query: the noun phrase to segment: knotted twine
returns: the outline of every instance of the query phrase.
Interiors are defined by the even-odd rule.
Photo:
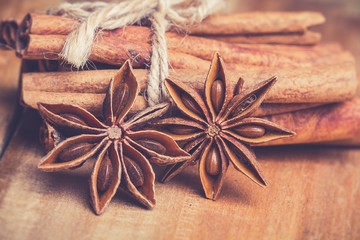
[[[91,53],[92,45],[99,29],[110,30],[123,27],[137,23],[144,19],[148,19],[151,24],[152,36],[152,50],[150,70],[148,76],[148,84],[146,92],[147,96],[148,104],[152,106],[168,99],[168,94],[164,82],[165,78],[169,76],[167,49],[165,31],[172,27],[181,30],[185,30],[188,25],[199,23],[209,15],[220,9],[222,5],[222,0],[193,0],[189,2],[188,0],[121,0],[115,3],[97,2],[69,3],[63,3],[48,10],[46,14],[68,17],[81,21],[80,26],[72,31],[67,37],[66,41],[60,55],[66,61],[78,68],[84,67]]]

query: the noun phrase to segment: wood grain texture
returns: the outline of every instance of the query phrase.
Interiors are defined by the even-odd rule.
[[[120,193],[116,196],[103,216],[97,217],[92,213],[89,203],[88,180],[92,163],[84,165],[85,169],[54,174],[40,172],[35,168],[43,154],[37,142],[37,125],[23,126],[17,133],[0,163],[0,239],[168,239],[327,239],[360,239],[360,233],[360,160],[359,149],[326,147],[276,147],[256,149],[257,156],[270,185],[264,189],[257,186],[230,167],[221,195],[216,202],[204,199],[196,167],[188,169],[167,184],[156,183],[157,206],[151,211],[140,208]],[[231,0],[227,6],[235,11],[260,10],[318,10],[325,13],[328,22],[322,26],[324,41],[334,40],[339,41],[356,56],[358,73],[360,69],[359,21],[359,0],[336,1],[326,0],[322,1],[256,0]],[[0,16],[4,18],[12,16],[23,17],[24,13],[45,9],[49,6],[60,2],[60,0],[0,1]],[[11,68],[12,64],[1,65],[1,73],[7,68]],[[3,87],[0,91],[0,106],[3,102]],[[1,74],[0,83],[5,78]],[[28,114],[23,123],[30,118]],[[233,6],[239,3],[239,9]]]
[[[90,208],[88,180],[93,162],[86,163],[82,169],[53,173],[43,173],[36,168],[43,154],[36,139],[39,117],[33,112],[27,112],[21,127],[12,141],[0,164],[0,239],[49,239],[99,239],[262,239],[359,239],[360,208],[358,204],[360,197],[360,172],[360,149],[349,149],[318,147],[281,147],[255,149],[258,159],[270,183],[267,188],[261,188],[230,166],[222,191],[217,201],[205,200],[196,167],[190,167],[167,184],[156,183],[157,206],[152,210],[145,210],[137,205],[121,192],[116,195],[105,213],[99,217],[94,214]]]
[[[0,101],[0,159],[2,154],[3,150],[7,143],[13,129],[12,122],[15,119],[18,108],[18,83],[20,68],[20,60],[16,58],[12,52],[0,51]]]
[[[2,154],[2,149],[7,145],[8,138],[11,134],[12,130],[11,124],[15,125],[17,123],[11,121],[16,119],[18,101],[18,83],[21,61],[15,57],[14,52],[4,51],[0,51],[0,158]],[[38,0],[34,1],[18,0],[12,1],[0,1],[0,20],[9,19],[21,20],[26,13],[30,11],[35,11],[43,10],[62,1],[59,0]]]

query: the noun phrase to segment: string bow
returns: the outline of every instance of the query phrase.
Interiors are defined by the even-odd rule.
[[[168,66],[168,59],[165,32],[171,27],[183,30],[189,25],[201,22],[205,18],[219,9],[223,2],[219,0],[145,0],[123,0],[121,1],[108,3],[102,2],[63,3],[48,10],[48,14],[73,18],[82,22],[79,27],[73,30],[68,36],[64,46],[61,52],[61,57],[79,69],[85,65],[91,53],[92,45],[99,30],[110,30],[123,27],[137,23],[144,19],[148,19],[151,24],[152,34],[152,50],[150,70],[148,76],[148,86],[146,91],[149,105],[151,106],[168,99],[168,94],[164,85],[164,80],[169,75]]]

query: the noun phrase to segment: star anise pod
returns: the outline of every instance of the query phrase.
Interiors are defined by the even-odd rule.
[[[154,173],[149,162],[162,165],[171,164],[188,159],[188,154],[180,148],[172,138],[165,134],[157,131],[151,130],[134,131],[156,117],[161,116],[168,108],[168,104],[161,104],[147,109],[126,120],[126,116],[133,105],[140,88],[132,72],[131,64],[127,61],[110,82],[103,106],[104,123],[101,122],[85,109],[77,106],[61,104],[52,105],[39,103],[39,111],[43,119],[66,138],[44,157],[38,168],[44,171],[53,172],[80,166],[91,157],[97,155],[90,181],[91,202],[95,212],[101,214],[120,186],[132,194],[138,202],[149,208],[153,207],[155,203],[154,192]]]
[[[203,95],[186,85],[167,79],[166,84],[169,93],[177,107],[186,117],[176,117],[164,119],[153,123],[154,128],[159,128],[171,136],[182,146],[184,150],[192,154],[192,159],[169,166],[162,181],[168,181],[186,167],[199,160],[199,174],[206,197],[215,200],[219,193],[230,161],[237,169],[259,185],[263,186],[267,184],[249,144],[261,143],[280,138],[292,136],[294,133],[271,122],[259,118],[249,117],[263,101],[266,94],[276,81],[275,76],[257,85],[250,91],[241,91],[243,83],[241,79],[233,92],[226,77],[223,62],[216,52],[206,79]]]

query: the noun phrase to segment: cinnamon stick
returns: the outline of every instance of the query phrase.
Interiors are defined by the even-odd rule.
[[[138,68],[144,68],[150,65],[150,59],[151,49],[149,44],[142,44],[113,38],[109,40],[106,38],[101,38],[101,40],[95,42],[92,49],[92,53],[88,59],[91,61],[121,66],[126,60],[130,59],[133,67]],[[29,35],[26,42],[19,40],[17,44],[17,54],[24,59],[44,59],[59,60],[61,59],[59,55],[62,49],[66,39],[66,36],[62,35]],[[205,69],[209,67],[209,62],[188,54],[174,51],[169,51],[168,54],[170,61],[170,67],[176,68],[197,69]]]
[[[277,44],[256,44],[256,48],[260,51],[272,51],[282,55],[295,55],[299,58],[307,59],[308,58],[325,58],[334,55],[339,54],[344,51],[342,47],[339,43],[335,42],[328,42],[326,43],[320,43],[313,46],[293,46]],[[249,44],[236,44],[239,46],[245,47],[249,47],[254,46]]]
[[[82,93],[54,92],[26,91],[22,91],[21,100],[22,105],[36,109],[38,109],[37,103],[60,104],[68,104],[77,105],[82,107],[86,109],[92,113],[96,116],[102,116],[102,107],[103,101],[105,97],[105,93]],[[134,112],[145,109],[147,107],[147,103],[144,97],[139,95],[136,99],[136,101],[131,111]]]
[[[28,13],[24,18],[20,24],[18,33],[20,37],[25,37],[30,34],[45,35],[67,35],[73,30],[80,25],[80,22],[70,18],[62,17],[51,15],[40,14],[34,13]]]
[[[192,36],[188,36],[184,37],[174,33],[166,33],[167,38],[168,48],[181,52],[194,55],[195,56],[205,60],[211,60],[214,52],[219,52],[226,63],[244,64],[261,66],[278,67],[303,67],[312,66],[316,64],[322,63],[325,61],[333,61],[326,58],[316,57],[315,59],[312,54],[308,55],[296,52],[293,55],[283,54],[270,50],[259,49],[256,45],[245,45],[233,44],[220,41]]]
[[[102,104],[106,94],[96,93],[78,93],[56,92],[52,92],[22,91],[22,105],[35,109],[38,109],[37,103],[40,102],[50,104],[68,104],[77,105],[82,107],[86,109],[92,113],[96,116],[101,117],[103,109],[102,108]],[[254,112],[252,116],[261,116],[285,113],[299,110],[311,108],[320,104],[310,104],[312,103],[304,104],[292,104],[264,103]],[[135,104],[131,110],[132,112],[136,112],[144,109],[148,106],[146,100],[144,96],[138,95],[136,99]]]
[[[340,45],[336,43],[327,43],[325,44],[320,44],[310,47],[287,46],[281,45],[274,45],[260,44],[256,46],[259,51],[271,51],[288,57],[292,57],[296,56],[297,59],[305,62],[307,61],[313,63],[313,67],[317,65],[337,64],[341,62],[354,62],[354,58],[349,52],[343,51]],[[197,69],[202,69],[207,70],[210,62],[192,56],[186,55],[182,58],[180,53],[175,56],[170,55],[177,63],[178,68]],[[118,66],[96,62],[88,62],[84,69],[88,70],[105,69],[116,69]],[[65,61],[61,61],[56,68],[56,64],[52,64],[50,71],[68,71],[73,71],[74,69],[71,65],[66,63]],[[227,63],[227,67],[232,70],[242,71],[244,68],[235,63]],[[267,67],[261,66],[250,66],[255,69],[262,70]],[[238,46],[249,48],[249,44],[242,44]],[[45,57],[45,61],[59,62],[55,60],[49,60]],[[171,68],[175,68],[176,65],[170,65]],[[52,57],[48,54],[44,56],[48,57]],[[109,57],[109,61],[114,58]]]
[[[211,59],[214,52],[219,51],[222,56],[227,63],[240,64],[246,64],[265,67],[308,67],[321,64],[332,64],[343,59],[353,61],[353,57],[347,52],[325,56],[316,52],[308,54],[299,52],[292,55],[279,53],[257,49],[256,44],[252,47],[247,46],[241,46],[214,40],[197,38],[189,36],[185,38],[173,33],[167,33],[168,39],[170,65],[174,68],[201,69],[207,69],[209,60]],[[103,36],[93,44],[92,52],[89,59],[93,61],[116,65],[122,65],[127,59],[131,60],[133,67],[145,67],[149,65],[150,56],[151,52],[150,43],[140,43],[130,39],[123,39],[119,36],[110,35],[108,36]],[[66,37],[63,35],[30,35],[25,39],[18,39],[17,46],[17,54],[25,59],[59,59],[59,54],[65,42]],[[137,36],[149,30],[146,28],[133,26],[126,28],[126,33],[132,32],[126,38],[145,39],[141,36]],[[121,29],[115,30],[119,35]],[[136,31],[139,31],[138,35]]]
[[[265,117],[267,119],[297,133],[297,135],[291,138],[278,140],[263,144],[261,145],[278,145],[289,144],[310,143],[330,141],[360,137],[360,98],[356,98],[352,100],[340,103],[337,103],[310,109],[276,115]]]
[[[96,62],[88,62],[83,68],[79,69],[76,68],[69,64],[64,61],[52,60],[47,59],[43,59],[41,60],[28,60],[31,61],[36,61],[38,65],[39,72],[53,72],[60,71],[58,72],[75,71],[91,70],[110,69],[117,69],[120,67],[113,65]]]
[[[54,76],[50,73],[49,77],[53,79],[52,81],[44,77],[37,73],[33,75],[23,74],[22,89],[22,97],[21,97],[23,105],[36,109],[37,107],[37,102],[42,102],[50,104],[56,104],[65,103],[78,105],[84,107],[97,116],[101,116],[102,112],[102,103],[105,96],[106,87],[106,83],[100,82],[97,78],[91,79],[89,78],[87,83],[83,82],[84,78],[83,74],[80,74],[80,82],[76,81],[72,83],[67,82],[69,74],[73,75],[76,73],[63,73],[64,81],[58,82],[59,78]],[[252,114],[255,116],[264,116],[306,109],[322,105],[322,103],[264,103]],[[35,61],[27,60],[23,60],[28,68],[22,70],[23,73],[42,71],[46,72],[50,68],[56,68],[55,63],[50,61],[43,61],[39,64]],[[146,101],[143,96],[139,95],[136,103],[132,110],[135,111],[141,110],[147,107]],[[145,73],[140,70],[135,70],[141,79],[146,78]],[[105,76],[112,71],[103,71],[104,75]],[[141,87],[144,91],[143,81]],[[91,74],[92,76],[96,76],[96,74]],[[49,81],[49,85],[45,82]]]
[[[245,80],[244,90],[274,75],[278,75],[278,81],[267,95],[265,102],[270,103],[321,103],[342,101],[354,98],[357,84],[356,74],[353,64],[343,63],[334,66],[296,69],[291,70],[285,69],[265,69],[261,71],[257,69],[248,69],[245,65],[241,71],[227,71],[227,78],[231,81],[233,88],[241,76]],[[27,73],[23,74],[22,79],[22,95],[24,103],[28,105],[33,105],[37,103],[36,99],[40,94],[51,93],[64,93],[63,99],[69,98],[70,102],[75,95],[66,95],[70,93],[90,93],[105,94],[106,88],[111,77],[115,74],[117,70],[97,70],[95,71],[61,72]],[[175,71],[170,71],[170,78],[176,81],[180,81],[188,85],[193,88],[202,89],[207,72],[206,70],[192,70],[178,69]],[[142,93],[146,87],[147,75],[147,70],[141,69],[135,69],[134,72],[140,86]],[[97,103],[90,98],[87,104],[95,108]],[[44,97],[48,102],[52,98],[51,94]]]
[[[322,44],[318,44],[310,47],[292,46],[279,45],[259,44],[256,46],[259,51],[270,51],[275,52],[282,55],[292,56],[296,55],[296,59],[300,59],[303,61],[309,61],[313,62],[317,60],[314,59],[327,59],[327,61],[323,61],[322,64],[326,64],[326,62],[332,61],[336,60],[336,62],[345,61],[354,61],[353,57],[349,52],[345,52],[342,48],[339,43],[326,43]],[[63,61],[50,60],[46,59],[40,61],[52,62],[50,69],[53,69],[53,71],[71,71],[75,70],[70,65]],[[115,69],[119,67],[109,64],[105,64],[97,62],[94,62],[94,64],[88,64],[85,69],[87,70],[106,69]],[[210,63],[209,61],[204,61],[200,59],[203,63],[200,65],[207,70]],[[227,66],[234,70],[237,68],[238,64],[227,63]],[[247,48],[252,46],[248,44],[240,44],[239,46]],[[191,59],[182,59],[181,62],[184,62]],[[194,62],[198,61],[199,59],[194,58]],[[263,69],[264,67],[259,66],[259,69]],[[205,64],[208,64],[205,68]],[[253,68],[258,66],[252,66]]]
[[[306,31],[308,27],[324,23],[325,19],[321,13],[315,12],[248,12],[246,13],[226,14],[210,16],[198,24],[191,26],[187,29],[187,33],[198,34],[218,35],[241,34],[279,33],[302,32]],[[68,34],[79,25],[79,22],[73,19],[49,15],[45,15],[34,13],[29,13],[24,19],[21,25],[22,32],[29,31],[25,34],[55,34],[66,35]]]
[[[247,12],[245,13],[215,15],[211,15],[199,24],[190,27],[188,31],[193,34],[211,34],[215,35],[240,34],[269,33],[294,32],[304,32],[308,27],[324,23],[325,19],[321,13],[315,12]]]
[[[169,53],[175,52],[172,61],[181,62],[176,60],[176,56],[179,52],[194,56],[206,60],[211,60],[214,52],[219,51],[226,63],[246,64],[266,66],[286,67],[291,66],[310,66],[327,59],[322,57],[321,59],[310,56],[304,60],[304,57],[298,59],[296,54],[291,56],[277,53],[270,50],[261,50],[254,46],[242,46],[214,40],[192,36],[185,36],[169,32],[166,35]],[[108,63],[118,61],[122,63],[123,58],[129,59],[133,59],[133,66],[138,67],[142,67],[147,64],[150,56],[151,32],[150,28],[135,26],[129,26],[123,29],[117,29],[109,31],[102,31],[94,45],[92,54],[90,60]],[[76,24],[75,20],[68,19],[65,21],[73,21],[73,24],[67,24],[58,31],[57,23],[64,18],[53,16],[40,17],[37,15],[32,14],[27,17],[20,26],[17,45],[17,54],[26,58],[31,58],[43,56],[56,57],[64,45],[64,37],[58,36],[65,33],[69,33],[73,29]],[[38,20],[46,17],[48,26],[44,26],[44,20]],[[120,56],[114,55],[114,48]],[[177,65],[174,63],[174,69]]]
[[[287,33],[283,34],[279,33],[271,34],[259,34],[237,35],[201,35],[201,37],[232,43],[256,44],[277,44],[300,45],[313,45],[319,42],[321,38],[321,34],[316,32],[308,31],[297,33]]]

